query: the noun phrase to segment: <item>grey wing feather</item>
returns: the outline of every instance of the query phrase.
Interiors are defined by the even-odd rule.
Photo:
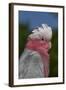
[[[19,66],[19,78],[37,78],[44,77],[43,69],[43,65],[41,56],[36,52],[30,50],[26,50],[22,55],[20,59]]]

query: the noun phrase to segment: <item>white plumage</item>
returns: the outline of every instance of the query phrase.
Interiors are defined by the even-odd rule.
[[[43,39],[49,41],[50,41],[52,37],[52,31],[51,27],[46,24],[42,24],[42,25],[43,26],[39,27],[38,28],[33,30],[31,35],[28,36],[31,38]]]

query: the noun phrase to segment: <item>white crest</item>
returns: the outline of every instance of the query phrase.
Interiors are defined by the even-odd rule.
[[[42,26],[37,28],[38,29],[35,29],[31,32],[33,33],[29,35],[29,37],[35,39],[35,38],[40,39],[49,40],[47,41],[51,40],[52,36],[52,28],[46,24],[42,24]]]

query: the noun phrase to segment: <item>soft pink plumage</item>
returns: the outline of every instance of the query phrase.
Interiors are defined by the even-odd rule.
[[[41,55],[44,66],[44,71],[45,77],[48,77],[49,73],[49,56],[48,52],[49,48],[49,43],[46,41],[45,41],[38,39],[29,39],[26,45],[26,48],[36,51]]]

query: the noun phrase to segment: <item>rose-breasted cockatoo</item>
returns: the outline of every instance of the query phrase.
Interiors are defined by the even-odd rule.
[[[19,64],[19,78],[39,78],[48,77],[49,75],[49,62],[50,58],[49,57],[49,53],[48,52],[51,47],[51,43],[52,33],[52,28],[50,27],[46,24],[42,24],[42,26],[37,28],[32,31],[32,32],[33,33],[28,36],[26,45],[24,51],[20,57]]]

